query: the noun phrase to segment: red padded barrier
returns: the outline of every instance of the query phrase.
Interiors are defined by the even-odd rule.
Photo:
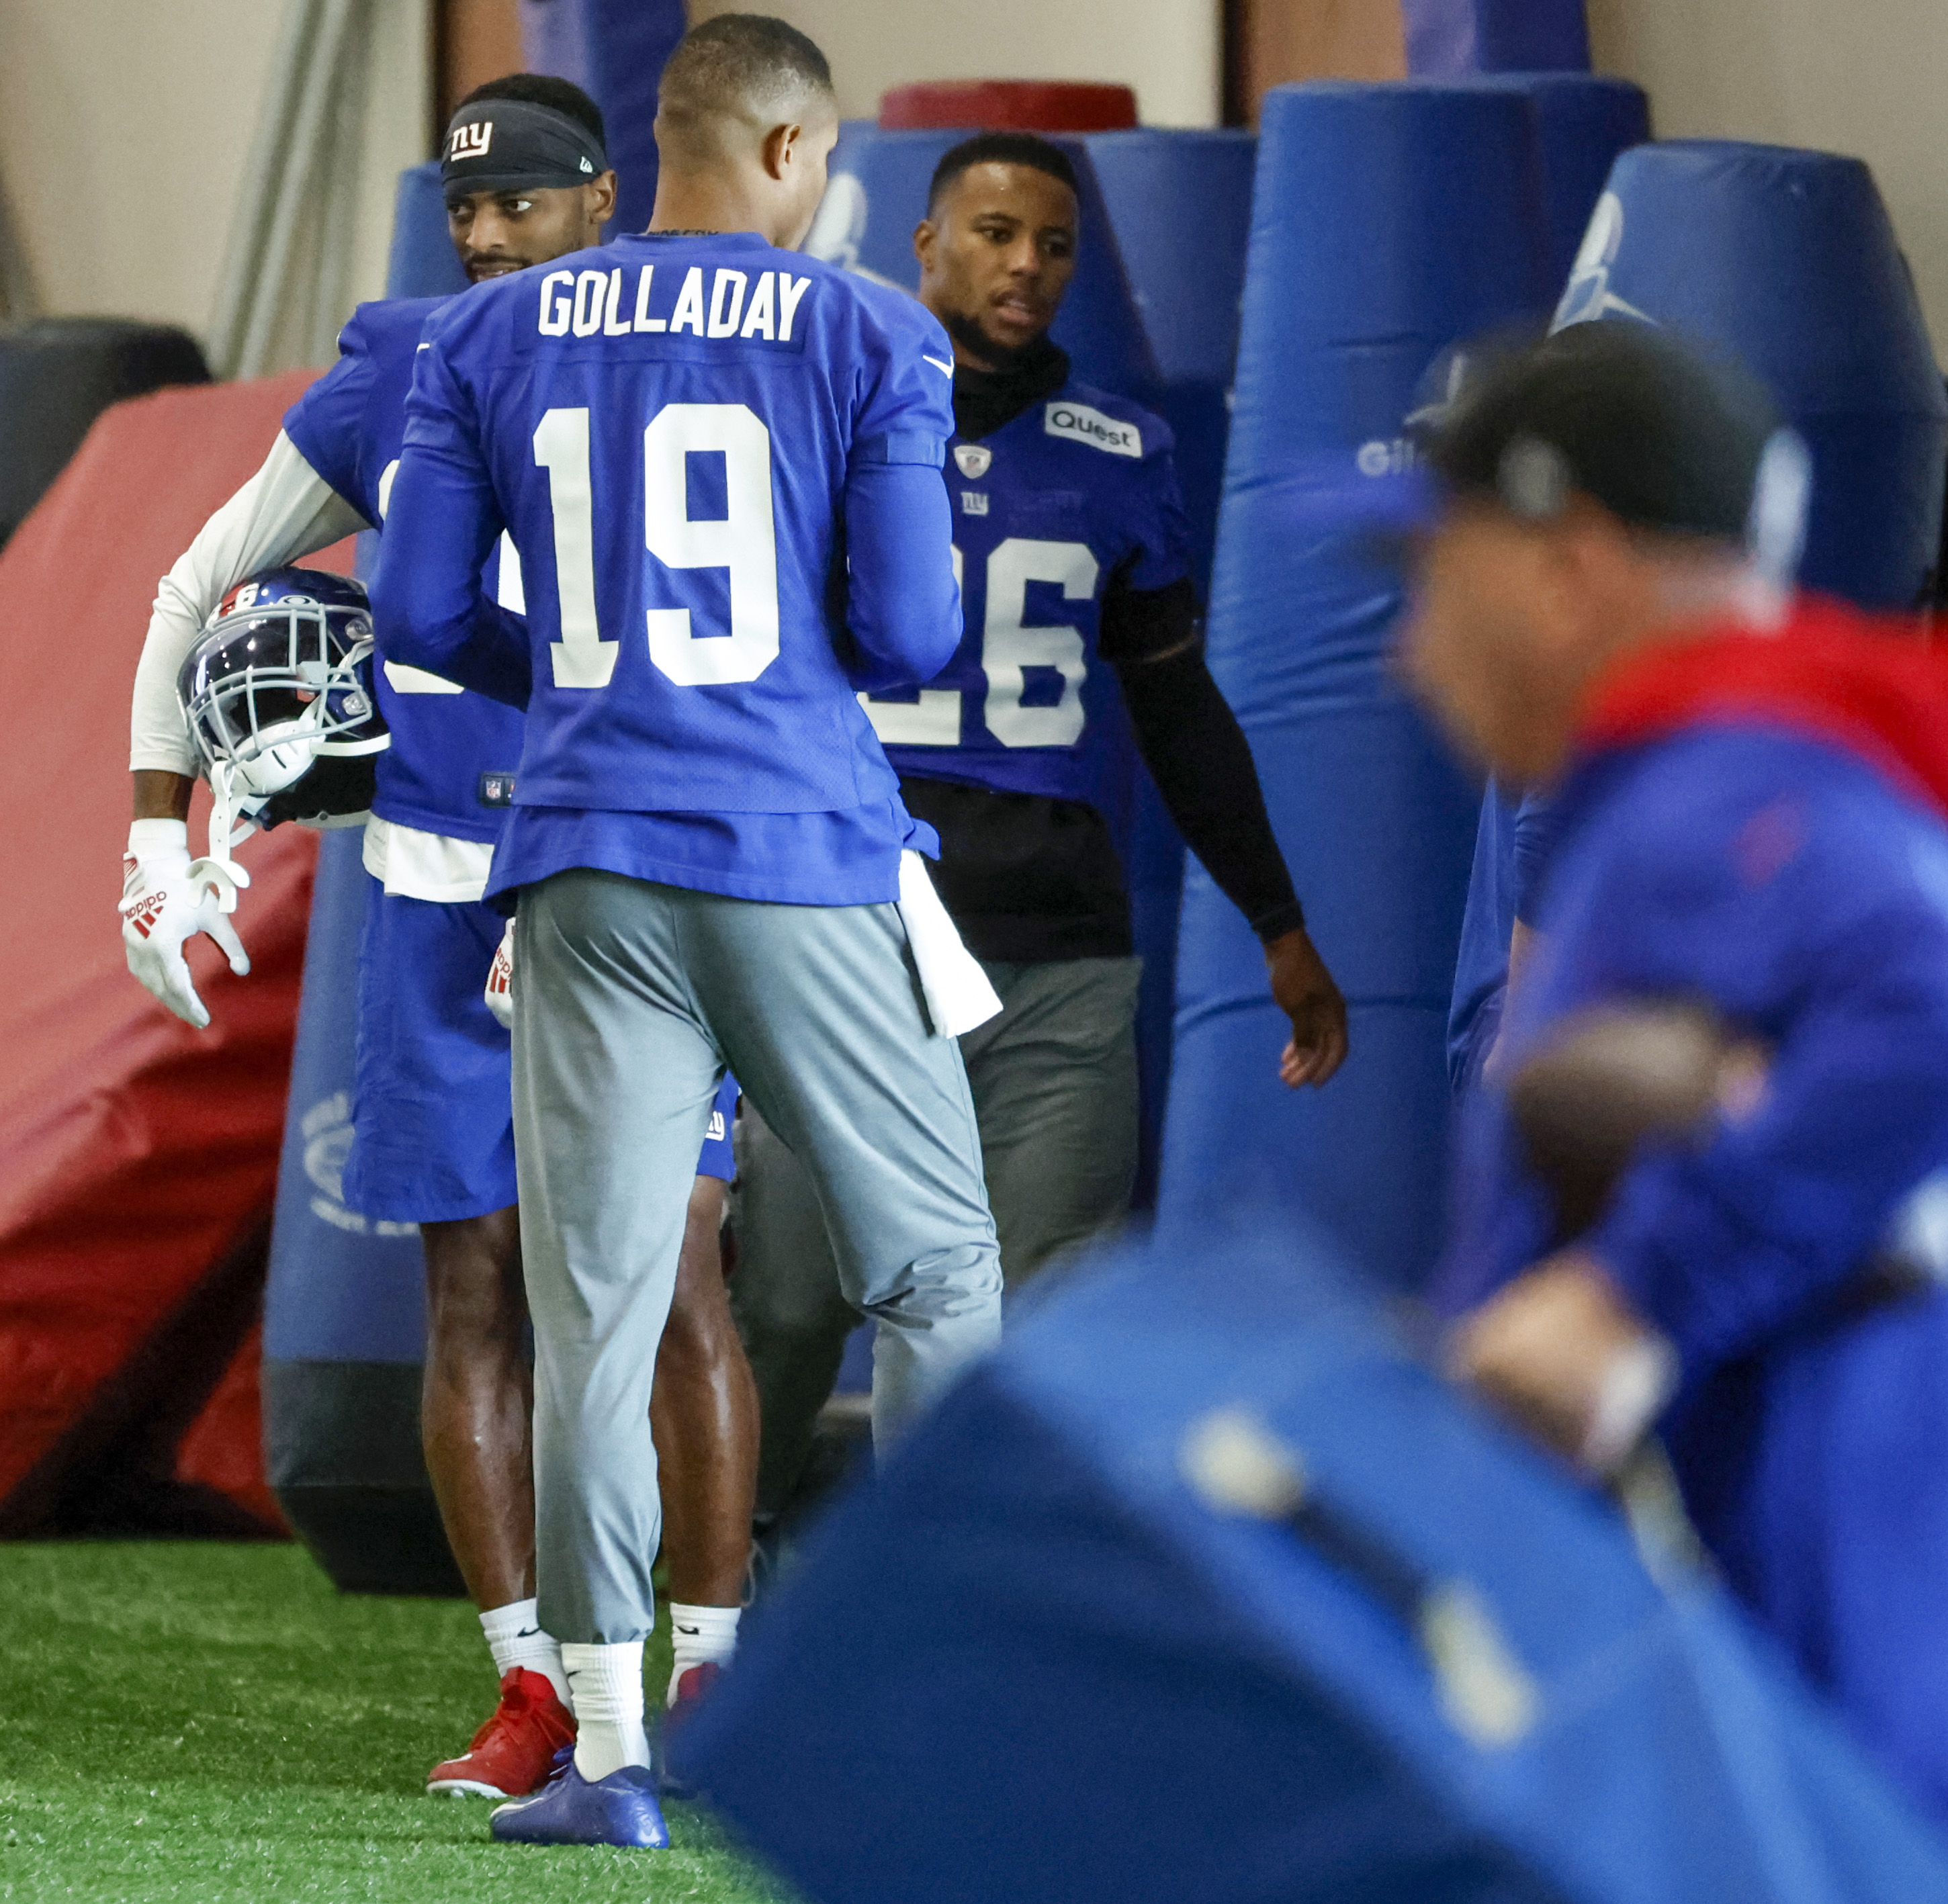
[[[157,1005],[127,972],[115,910],[128,818],[127,741],[129,690],[157,581],[207,517],[260,464],[287,407],[317,374],[301,372],[253,383],[166,391],[110,408],[0,558],[0,690],[8,743],[0,752],[0,887],[8,896],[7,960],[0,1007],[0,1530],[22,1531],[59,1487],[64,1450],[82,1447],[124,1368],[155,1364],[138,1354],[269,1208],[274,1193],[317,837],[295,826],[249,842],[239,854],[253,876],[237,922],[255,969],[238,980],[206,938],[189,955],[213,1026],[197,1032]],[[258,1506],[264,1498],[259,1450],[216,1452],[210,1436],[254,1431],[255,1406],[232,1385],[201,1425],[194,1465]],[[313,560],[349,572],[349,541]],[[123,1416],[145,1403],[124,1385],[112,1405]],[[200,790],[191,839],[200,851],[208,799]]]
[[[243,1508],[268,1529],[282,1528],[285,1524],[264,1470],[260,1385],[262,1336],[261,1323],[253,1327],[203,1408],[185,1433],[176,1451],[173,1478],[184,1486],[207,1487]]]
[[[883,130],[1012,130],[1079,134],[1131,129],[1139,125],[1136,94],[1128,86],[1092,82],[991,80],[916,83],[891,90],[882,97],[878,123]]]

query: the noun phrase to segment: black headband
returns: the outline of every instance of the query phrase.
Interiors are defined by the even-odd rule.
[[[490,98],[461,107],[450,122],[441,167],[442,186],[448,201],[473,194],[563,188],[588,183],[610,168],[601,143],[582,122],[551,107],[524,101]]]

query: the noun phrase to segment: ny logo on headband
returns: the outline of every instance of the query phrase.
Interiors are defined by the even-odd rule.
[[[454,127],[451,135],[448,157],[449,162],[486,155],[490,148],[494,122],[489,120]]]

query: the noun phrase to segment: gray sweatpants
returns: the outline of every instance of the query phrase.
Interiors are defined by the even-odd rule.
[[[805,1161],[849,1303],[876,1319],[875,1434],[892,1434],[998,1335],[1000,1282],[968,1084],[958,1046],[930,1032],[898,910],[892,905],[826,907],[758,904],[580,869],[558,874],[522,892],[514,978],[513,1101],[525,1273],[535,1338],[534,1434],[539,1614],[560,1640],[624,1643],[649,1634],[660,1512],[648,1409],[656,1351],[672,1297],[691,1186],[712,1098],[727,1065],[753,1105]]]
[[[1004,1011],[960,1039],[979,1122],[987,1188],[999,1235],[1003,1268],[1011,1289],[1126,1214],[1137,1158],[1139,1120],[1134,1015],[1141,961],[1134,958],[1099,958],[1037,963],[985,963]],[[757,1504],[761,1515],[781,1512],[805,1468],[818,1412],[832,1391],[847,1335],[861,1319],[839,1272],[813,1182],[787,1137],[747,1105],[737,1127],[737,1179],[732,1193],[739,1264],[730,1284],[731,1302],[756,1379],[763,1419]]]

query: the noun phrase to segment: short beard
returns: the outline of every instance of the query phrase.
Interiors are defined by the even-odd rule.
[[[969,313],[956,312],[941,318],[942,324],[953,340],[992,371],[1004,373],[1016,369],[1038,355],[1046,345],[1047,333],[1044,330],[1022,346],[1012,346],[997,342],[981,329],[976,318]]]

